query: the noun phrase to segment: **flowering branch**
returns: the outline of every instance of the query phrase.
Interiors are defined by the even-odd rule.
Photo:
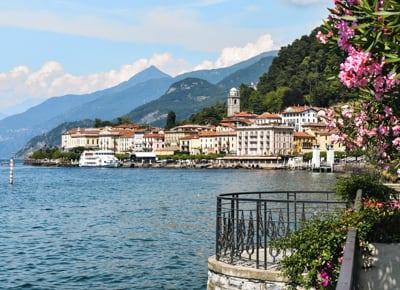
[[[390,162],[399,158],[400,148],[400,76],[399,72],[400,58],[400,3],[396,0],[334,0],[335,8],[329,10],[331,14],[324,24],[324,30],[317,33],[317,38],[323,43],[330,45],[337,45],[348,55],[340,67],[340,72],[338,76],[342,84],[348,88],[358,88],[360,101],[342,107],[336,112],[331,112],[330,128],[338,128],[339,134],[332,137],[334,141],[340,142],[352,150],[360,149],[373,151],[374,159],[381,162]]]

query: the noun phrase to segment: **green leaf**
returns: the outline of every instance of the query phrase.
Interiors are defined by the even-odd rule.
[[[378,16],[387,16],[400,15],[400,11],[376,11],[378,12],[374,12],[373,15]]]

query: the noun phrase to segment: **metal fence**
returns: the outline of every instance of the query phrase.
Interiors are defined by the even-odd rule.
[[[233,265],[262,269],[276,269],[277,261],[289,253],[270,247],[273,239],[286,236],[289,232],[298,229],[304,221],[314,216],[336,213],[338,209],[346,209],[346,202],[337,200],[334,192],[326,191],[275,191],[271,192],[258,192],[222,194],[217,197],[216,236],[216,256],[217,260]]]

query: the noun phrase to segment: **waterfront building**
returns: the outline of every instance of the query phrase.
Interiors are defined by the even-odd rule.
[[[228,126],[218,126],[216,129],[215,138],[216,138],[215,142],[216,146],[215,146],[218,153],[225,152],[225,153],[230,155],[238,153],[237,152],[237,134],[236,127],[233,128]]]
[[[134,150],[132,150],[136,152],[140,152],[144,151],[145,143],[144,138],[145,132],[146,134],[146,129],[137,129],[136,131],[135,129],[134,142]]]
[[[181,150],[180,145],[180,139],[181,139],[188,136],[192,136],[198,134],[203,131],[211,131],[212,127],[211,126],[199,125],[193,125],[189,124],[187,125],[177,126],[165,132],[165,138],[164,140],[165,144],[165,148],[169,149],[171,151],[179,151]]]
[[[117,152],[121,153],[125,153],[132,152],[133,150],[134,142],[134,138],[135,134],[133,130],[129,129],[123,129],[125,130],[120,129],[118,130],[119,136],[117,143],[118,147],[117,148]]]
[[[98,149],[99,145],[99,141],[98,137],[99,135],[100,129],[96,128],[73,128],[73,129],[66,131],[62,134],[61,146],[63,150],[67,151],[73,148],[78,147],[83,147],[93,149]]]
[[[333,151],[345,152],[346,148],[345,146],[337,142],[333,143],[331,140],[332,135],[338,133],[337,130],[333,130],[323,129],[324,130],[315,131],[314,133],[316,141],[316,143],[320,145],[321,150],[326,150],[329,146],[333,146]]]
[[[199,138],[200,142],[201,152],[205,154],[209,154],[216,153],[215,144],[215,131],[204,131],[199,134]]]
[[[153,132],[144,134],[143,138],[144,144],[144,151],[149,152],[154,152],[159,149],[163,149],[164,147],[164,132],[160,131],[161,132]]]
[[[243,126],[237,127],[237,156],[270,156],[287,155],[293,153],[294,127],[282,124],[278,125],[272,124],[262,126],[254,124],[250,126]]]
[[[199,135],[197,134],[193,134],[191,135],[187,135],[183,137],[179,140],[179,145],[181,153],[182,152],[186,152],[192,155],[200,154],[201,152],[201,148]]]
[[[119,134],[118,130],[116,130],[110,127],[106,127],[101,129],[98,136],[99,144],[99,149],[104,150],[110,150],[116,152],[117,152],[118,146],[118,142],[120,134]]]
[[[303,153],[312,152],[312,145],[316,143],[314,135],[304,132],[294,132],[294,137],[293,154],[299,154]]]
[[[237,136],[236,131],[234,128],[227,126],[217,126],[215,131],[200,132],[199,136],[201,149],[201,153],[208,154],[212,153],[217,154],[221,153],[232,154],[236,154],[237,149],[236,148],[236,138]]]

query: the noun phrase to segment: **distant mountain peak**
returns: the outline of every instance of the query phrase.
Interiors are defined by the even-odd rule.
[[[171,78],[171,76],[163,72],[155,66],[153,65],[150,66],[137,74],[136,74],[127,81],[127,82],[131,83],[130,82],[140,83],[151,79],[170,78]]]

